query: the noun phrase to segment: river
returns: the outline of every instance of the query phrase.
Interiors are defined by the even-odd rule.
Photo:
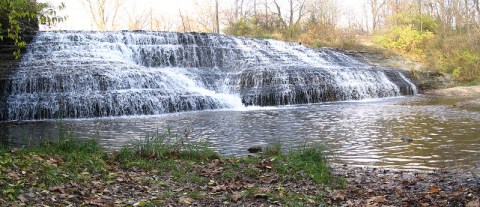
[[[334,102],[276,107],[251,107],[222,110],[213,110],[186,112],[151,116],[130,116],[109,118],[46,120],[22,122],[0,122],[1,142],[17,145],[48,139],[66,131],[71,132],[81,137],[97,138],[103,146],[115,149],[136,140],[159,133],[163,133],[169,128],[174,136],[183,137],[187,131],[189,141],[206,141],[214,150],[227,155],[248,155],[247,148],[256,145],[281,144],[285,150],[301,146],[318,143],[326,146],[334,163],[374,167],[411,170],[431,170],[444,167],[476,166],[480,164],[480,110],[453,107],[454,100],[425,95],[419,95],[411,97],[402,97],[356,101]]]

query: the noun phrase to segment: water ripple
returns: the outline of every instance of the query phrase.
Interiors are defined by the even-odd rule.
[[[380,166],[390,168],[425,170],[448,166],[471,165],[479,165],[480,143],[480,111],[461,110],[444,105],[427,104],[429,99],[421,97],[387,99],[364,102],[346,102],[266,108],[257,107],[234,111],[220,110],[203,111],[154,116],[146,116],[115,119],[106,118],[97,119],[29,122],[19,125],[12,123],[0,123],[0,130],[3,142],[13,142],[19,144],[25,142],[25,137],[35,140],[50,137],[62,130],[69,129],[85,137],[97,137],[103,145],[110,147],[119,147],[135,139],[141,138],[151,133],[171,127],[174,131],[181,133],[187,128],[193,129],[191,140],[205,140],[211,143],[214,149],[224,154],[237,155],[247,153],[247,148],[254,145],[264,145],[281,142],[285,148],[293,148],[304,144],[319,143],[326,145],[333,153],[333,162],[362,166]],[[405,142],[404,138],[411,138],[413,142]]]

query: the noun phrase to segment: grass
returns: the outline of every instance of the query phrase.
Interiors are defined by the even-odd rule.
[[[323,145],[317,144],[309,146],[305,144],[298,148],[289,151],[285,153],[282,153],[280,145],[274,145],[270,147],[267,147],[266,152],[267,155],[272,156],[273,163],[280,173],[284,175],[293,175],[293,179],[303,179],[305,175],[309,177],[318,184],[327,183],[331,183],[335,181],[331,175],[330,170],[328,163],[329,163],[326,153],[326,149]]]
[[[162,191],[157,197],[167,199],[161,202],[174,201],[179,196],[185,196],[195,199],[205,199],[211,189],[223,185],[229,192],[241,190],[243,195],[242,199],[254,199],[259,187],[271,186],[277,193],[281,190],[282,194],[268,194],[269,199],[274,199],[289,205],[296,205],[303,202],[321,202],[322,198],[317,195],[305,195],[301,193],[292,192],[276,185],[291,182],[297,183],[338,184],[337,179],[331,176],[327,158],[324,147],[317,145],[284,151],[279,143],[267,147],[257,156],[233,157],[221,156],[208,147],[207,143],[192,142],[188,140],[188,136],[175,134],[168,130],[162,133],[157,132],[147,136],[143,139],[125,146],[117,151],[109,151],[101,147],[96,139],[83,139],[76,137],[71,133],[65,133],[57,139],[45,140],[39,144],[27,146],[20,148],[10,148],[0,145],[0,189],[2,193],[0,200],[4,199],[13,201],[27,189],[39,189],[48,190],[57,186],[63,186],[75,183],[86,188],[91,187],[93,183],[101,183],[106,186],[129,180],[135,185],[148,186],[157,186],[163,189],[174,190],[175,194],[164,194],[168,191]],[[278,179],[271,183],[261,179],[272,175]],[[136,178],[125,177],[125,172],[140,173]],[[186,186],[191,186],[185,191],[178,192],[174,189],[181,189]],[[223,195],[224,199],[230,203],[230,197]],[[252,187],[245,187],[249,182],[254,182]]]
[[[208,147],[207,143],[197,142],[188,142],[188,137],[186,136],[182,137],[175,135],[169,130],[164,133],[159,133],[158,131],[152,135],[147,135],[144,140],[139,140],[129,145],[122,148],[116,156],[116,160],[122,162],[129,162],[133,160],[139,161],[147,159],[148,160],[167,160],[171,159],[192,160],[197,161],[208,160],[218,158],[218,154]]]
[[[458,83],[458,86],[475,86],[480,85],[480,80],[477,80],[475,81],[464,82]]]

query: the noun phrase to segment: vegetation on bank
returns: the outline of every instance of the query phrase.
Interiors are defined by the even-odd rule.
[[[480,81],[480,9],[479,1],[453,1],[439,2],[403,0],[396,1],[374,0],[367,0],[365,4],[365,15],[363,20],[347,19],[341,25],[342,13],[345,13],[335,0],[288,0],[285,5],[277,1],[266,1],[262,3],[255,1],[237,1],[231,6],[221,1],[222,5],[226,4],[224,11],[212,10],[209,2],[198,3],[199,14],[203,15],[198,18],[194,18],[180,14],[182,27],[176,31],[188,32],[192,31],[213,32],[219,30],[210,28],[210,25],[217,25],[221,22],[226,26],[223,30],[225,34],[262,38],[270,38],[289,41],[297,41],[312,47],[328,46],[349,49],[367,49],[376,51],[383,50],[387,53],[397,53],[424,63],[426,70],[435,69],[452,75],[458,82],[474,84]],[[21,48],[25,47],[26,43],[21,34],[29,22],[51,25],[65,20],[65,17],[58,16],[56,12],[64,8],[64,3],[57,7],[47,4],[29,0],[2,0],[0,4],[0,43],[11,42],[16,46],[15,57],[19,57]],[[94,19],[115,22],[116,14],[123,2],[117,0],[112,0],[116,6],[110,14],[103,3],[94,1],[87,1]],[[145,29],[145,20],[132,19],[128,29]],[[154,24],[150,21],[150,30],[165,30],[158,21]],[[97,29],[107,30],[105,21]],[[220,3],[215,0],[216,6]],[[137,18],[149,19],[144,17]]]
[[[233,35],[275,39],[301,42],[312,47],[326,46],[357,50],[383,51],[385,53],[395,53],[424,63],[425,69],[430,70],[434,69],[451,75],[458,81],[464,83],[475,83],[480,81],[480,24],[479,20],[480,10],[478,1],[453,1],[437,3],[429,3],[429,1],[418,1],[402,0],[398,1],[368,0],[365,6],[366,26],[361,23],[350,19],[347,26],[339,26],[340,10],[334,1],[328,0],[317,0],[312,3],[300,4],[304,1],[289,0],[292,6],[289,11],[290,22],[282,16],[280,10],[262,13],[252,12],[230,21],[224,32]],[[279,5],[274,1],[274,8]]]
[[[38,145],[19,148],[0,147],[0,206],[72,206],[192,206],[259,206],[263,205],[276,206],[474,206],[480,205],[480,182],[477,171],[448,171],[440,170],[426,173],[349,167],[345,165],[336,165],[330,168],[322,146],[302,147],[285,153],[278,144],[263,149],[263,153],[254,156],[234,157],[222,156],[214,152],[203,143],[186,143],[184,139],[170,139],[177,136],[168,132],[164,134],[151,136],[115,151],[109,151],[99,146],[97,141],[90,139],[79,139],[69,133],[61,134],[59,139],[52,141],[45,141]]]
[[[268,147],[259,156],[233,157],[221,156],[210,149],[203,143],[185,143],[183,139],[172,139],[172,134],[158,134],[124,147],[117,151],[108,151],[99,146],[97,141],[90,139],[80,139],[69,134],[63,135],[58,140],[43,142],[38,145],[19,148],[0,147],[0,205],[59,205],[78,204],[100,206],[126,205],[145,206],[176,204],[188,205],[193,204],[208,205],[249,204],[262,203],[283,204],[288,206],[305,204],[320,205],[324,203],[325,189],[344,184],[343,180],[335,178],[331,174],[327,159],[322,148],[317,146],[305,147],[287,152],[282,152],[279,146]]]

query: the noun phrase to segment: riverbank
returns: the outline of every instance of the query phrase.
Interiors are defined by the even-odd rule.
[[[460,107],[480,107],[480,85],[475,85],[477,86],[459,86],[450,88],[425,91],[425,94],[435,95],[438,96],[450,98],[455,98],[464,99],[455,104],[455,106]]]
[[[59,141],[25,149],[0,149],[0,183],[2,194],[0,201],[0,206],[62,206],[75,205],[98,206],[268,206],[446,206],[478,206],[480,191],[477,175],[467,170],[459,171],[411,172],[329,165],[322,147],[318,146],[306,147],[283,153],[278,145],[264,148],[262,153],[244,157],[222,157],[202,144],[169,143],[164,139],[153,138],[124,148],[115,152],[108,152],[100,147],[95,141],[68,138]]]

